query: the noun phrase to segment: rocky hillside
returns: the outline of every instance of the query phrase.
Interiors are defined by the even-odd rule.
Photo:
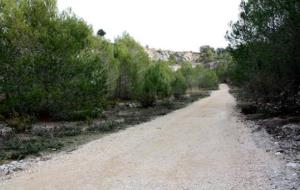
[[[159,50],[151,48],[146,48],[146,50],[152,60],[162,60],[166,61],[171,60],[177,62],[181,62],[188,61],[194,63],[200,62],[199,61],[200,57],[200,53],[196,52],[188,51],[177,52],[168,50]]]
[[[201,59],[201,54],[198,52],[186,51],[182,51],[176,52],[178,51],[163,50],[151,48],[147,48],[147,46],[145,49],[151,59],[156,61],[160,60],[165,61],[170,61],[174,62],[174,65],[171,67],[175,70],[176,70],[181,67],[178,64],[182,62],[191,62],[193,65],[194,66],[201,64],[202,64],[207,68],[215,68],[217,64],[214,62],[204,63],[200,61]]]

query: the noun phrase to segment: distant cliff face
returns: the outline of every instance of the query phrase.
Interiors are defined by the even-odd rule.
[[[218,64],[216,61],[208,62],[203,63],[201,60],[201,53],[189,51],[185,51],[179,52],[167,50],[159,50],[151,48],[145,48],[145,49],[149,56],[151,60],[157,61],[161,60],[164,61],[170,61],[175,63],[170,67],[174,70],[176,70],[180,68],[180,63],[185,62],[191,62],[193,67],[197,66],[198,65],[202,65],[206,68],[212,69],[216,68]]]
[[[199,62],[200,57],[200,53],[189,51],[178,52],[167,50],[160,50],[149,48],[147,48],[145,49],[151,59],[156,61],[160,60],[167,61],[174,61],[178,63],[187,61],[190,62],[195,63]]]

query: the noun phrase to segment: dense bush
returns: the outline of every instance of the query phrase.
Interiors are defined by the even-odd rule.
[[[183,76],[184,77],[187,84],[188,88],[194,88],[192,87],[196,86],[196,82],[195,71],[193,68],[192,63],[188,62],[185,62],[181,63],[181,69],[180,67],[179,72],[181,72]]]
[[[217,68],[216,66],[215,71],[217,75],[220,82],[230,83],[230,79],[232,75],[232,69],[234,66],[233,58],[232,57],[228,49],[217,49],[216,60],[217,58],[218,63]]]
[[[231,44],[231,53],[235,63],[231,70],[231,78],[234,83],[242,88],[249,96],[252,99],[261,105],[261,107],[267,107],[273,109],[273,111],[285,113],[289,112],[294,113],[299,112],[300,104],[300,37],[300,5],[298,1],[275,0],[250,0],[248,1],[242,1],[240,17],[238,21],[232,25],[232,30],[228,33],[227,37]]]
[[[35,137],[28,139],[23,139],[16,137],[15,137],[5,142],[4,146],[4,150],[3,155],[0,149],[0,159],[23,159],[28,155],[35,155],[39,153],[41,151],[43,151],[47,149],[59,149],[63,147],[64,145],[56,139],[52,139],[39,137]]]
[[[204,63],[207,63],[215,61],[216,56],[214,48],[213,48],[208,45],[204,45],[206,46],[201,46],[200,49],[200,60],[198,60]]]
[[[173,72],[170,68],[170,64],[178,63],[174,56],[169,62],[151,62],[144,48],[127,33],[117,38],[113,43],[104,38],[105,32],[99,29],[98,35],[94,35],[92,30],[85,22],[70,11],[59,12],[56,5],[56,0],[22,0],[16,1],[0,0],[0,114],[9,119],[18,132],[27,130],[27,126],[23,125],[35,118],[46,121],[51,120],[80,120],[99,116],[108,104],[118,99],[125,100],[138,100],[145,106],[152,106],[156,100],[168,98],[173,94],[178,97],[184,94],[188,88],[200,87],[205,88],[210,88],[216,84],[216,79],[213,72],[206,69],[193,68],[191,63],[182,63],[182,68],[177,72]],[[210,60],[210,50],[207,54]]]
[[[123,35],[115,40],[114,47],[114,53],[116,60],[118,68],[119,74],[117,80],[116,93],[116,97],[122,99],[136,99],[140,90],[141,91],[143,78],[150,61],[148,55],[145,51],[143,47],[138,43],[128,34],[124,33]]]
[[[199,88],[206,89],[216,89],[218,84],[218,78],[215,72],[215,71],[210,70],[206,69],[199,68],[197,69],[196,67],[197,79],[197,84]]]
[[[0,58],[0,74],[1,78],[0,82],[1,90],[0,94],[5,94],[5,101],[0,107],[0,113],[7,115],[14,112],[24,113],[44,118],[52,117],[58,119],[81,119],[90,114],[96,114],[98,107],[101,107],[101,100],[106,91],[106,81],[105,64],[111,60],[103,60],[101,54],[96,53],[91,45],[92,41],[97,41],[97,39],[93,39],[92,31],[85,22],[78,18],[73,14],[69,12],[58,13],[55,0],[38,0],[32,1],[26,0],[16,1],[2,0],[0,5],[1,13],[1,20],[0,41],[1,45]]]
[[[172,92],[175,97],[175,98],[179,98],[186,93],[187,88],[188,88],[186,80],[182,74],[180,70],[176,72],[175,73],[175,78],[173,82],[172,83]]]
[[[94,132],[111,132],[113,131],[122,129],[124,127],[124,123],[116,122],[118,121],[109,120],[101,123],[99,123],[95,124],[87,129],[89,130],[87,131]]]
[[[179,72],[181,72],[184,77],[186,81],[187,86],[191,89],[195,88],[210,89],[216,89],[218,84],[218,78],[215,71],[210,69],[205,68],[201,65],[198,65],[194,68],[193,68],[191,63],[183,63],[181,69],[180,67]]]
[[[193,73],[194,73],[195,82],[194,83],[195,87],[197,87],[201,89],[216,89],[218,84],[218,78],[215,71],[210,69],[205,68],[201,65],[197,65],[194,69]]]
[[[145,74],[143,86],[139,97],[141,104],[146,107],[148,106],[152,106],[157,98],[165,98],[170,96],[171,94],[171,83],[173,79],[173,74],[167,62],[163,62],[159,61],[161,62],[154,63],[150,65]]]

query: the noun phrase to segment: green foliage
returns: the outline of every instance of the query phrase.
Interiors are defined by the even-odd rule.
[[[171,65],[177,64],[176,55],[177,54],[174,53],[170,54],[168,61],[170,64]]]
[[[116,93],[116,97],[122,99],[135,99],[138,95],[138,94],[141,89],[141,81],[143,81],[144,75],[147,68],[149,64],[149,58],[143,47],[139,44],[128,34],[124,33],[123,35],[115,40],[114,49],[114,55],[116,59],[118,66],[119,75],[117,80]]]
[[[17,132],[24,132],[31,128],[30,122],[31,123],[33,119],[28,116],[22,115],[17,114],[19,113],[14,112],[13,114],[12,112],[11,118],[6,121],[9,126],[13,128]]]
[[[182,74],[185,79],[188,88],[192,89],[196,87],[204,89],[216,89],[218,84],[218,78],[215,71],[213,70],[207,69],[202,66],[203,65],[198,65],[194,68],[193,68],[191,63],[183,63],[181,68],[179,70]]]
[[[108,104],[116,99],[129,100],[140,100],[144,106],[153,105],[157,99],[164,99],[172,95],[179,96],[183,95],[188,87],[192,88],[199,85],[200,76],[190,63],[183,63],[180,72],[172,72],[169,66],[169,62],[150,63],[149,57],[142,46],[126,33],[116,39],[113,43],[104,38],[105,31],[101,30],[95,36],[92,30],[85,22],[70,11],[59,12],[55,0],[21,0],[17,1],[5,0],[0,0],[0,114],[16,123],[15,128],[19,131],[26,131],[26,125],[22,125],[23,121],[14,116],[15,112],[22,118],[29,116],[43,121],[56,120],[82,120],[99,116]],[[176,58],[173,54],[169,60],[176,64]],[[208,83],[214,77],[209,73],[205,79],[209,78]],[[202,52],[210,55],[210,49]]]
[[[55,0],[38,0],[34,1],[22,0],[17,3],[15,1],[1,0],[2,20],[0,34],[1,51],[0,56],[0,74],[1,78],[0,83],[2,88],[0,94],[5,94],[5,101],[0,107],[0,113],[7,115],[13,112],[25,113],[39,117],[51,117],[57,119],[82,119],[86,117],[85,114],[78,116],[78,112],[89,114],[96,108],[101,107],[101,101],[107,92],[106,83],[107,78],[106,67],[108,60],[103,60],[100,54],[96,54],[96,52],[105,50],[94,49],[91,41],[98,41],[92,37],[92,32],[85,22],[78,18],[70,12],[66,12],[58,13]]]
[[[241,7],[240,20],[232,24],[232,30],[226,35],[231,44],[231,53],[235,63],[232,69],[232,80],[235,84],[240,86],[256,101],[260,103],[264,106],[273,105],[274,108],[285,112],[290,108],[300,108],[300,99],[299,95],[300,85],[300,34],[300,16],[299,1],[272,0],[251,0],[242,2]]]
[[[173,79],[173,74],[167,62],[163,62],[159,61],[161,62],[154,63],[148,68],[145,74],[144,81],[144,82],[141,93],[139,99],[141,103],[144,107],[152,106],[155,102],[157,98],[165,98],[171,95],[171,83]]]
[[[109,120],[98,124],[96,124],[88,128],[89,131],[92,132],[111,132],[117,130],[118,130],[124,127],[124,124],[122,123],[111,120]]]
[[[185,79],[186,82],[189,88],[193,88],[194,85],[195,87],[195,79],[196,81],[194,70],[192,66],[192,63],[188,62],[185,62],[181,63],[181,66],[180,71]]]
[[[204,89],[216,89],[218,85],[218,78],[215,72],[211,70],[200,70],[198,76],[198,87]]]
[[[39,137],[32,138],[28,139],[22,139],[18,137],[15,137],[5,142],[4,147],[5,150],[11,150],[9,151],[5,151],[3,156],[5,157],[3,158],[0,157],[0,159],[23,159],[24,158],[28,155],[35,155],[42,151],[46,149],[59,149],[63,147],[63,144],[56,140],[52,139],[47,139]]]
[[[186,93],[187,88],[188,88],[186,80],[182,74],[181,71],[177,71],[175,74],[175,79],[172,83],[172,92],[175,97],[175,98],[179,98]]]
[[[80,127],[65,127],[67,126],[63,127],[62,128],[58,133],[59,134],[54,134],[58,137],[72,136],[76,136],[80,134],[81,134],[82,130]]]
[[[217,54],[216,58],[218,62],[218,65],[215,70],[219,80],[226,83],[230,82],[230,79],[233,75],[233,71],[234,63],[232,57],[230,53],[227,49],[217,49]]]
[[[205,46],[201,46],[200,49],[201,59],[200,61],[204,63],[208,63],[214,61],[215,57],[215,52],[214,48],[211,47],[207,45]]]
[[[46,122],[56,120],[83,120],[98,117],[106,107],[119,100],[131,100],[140,101],[143,106],[153,106],[156,102],[160,102],[159,109],[135,109],[145,111],[141,114],[132,113],[135,117],[127,118],[124,122],[135,124],[146,120],[155,115],[165,114],[175,107],[180,107],[184,105],[184,101],[191,101],[182,99],[183,103],[169,98],[173,95],[177,98],[185,94],[187,89],[196,87],[209,88],[216,85],[216,77],[213,71],[198,67],[193,68],[191,63],[182,63],[182,67],[178,72],[173,72],[170,67],[171,64],[177,64],[176,55],[171,55],[169,62],[151,62],[143,47],[126,33],[112,42],[104,38],[106,32],[100,29],[95,36],[92,30],[85,22],[70,11],[59,12],[55,0],[0,0],[0,121],[6,122],[10,126],[14,128],[14,132],[27,134],[17,134],[5,141],[0,141],[0,159],[23,159],[26,155],[35,154],[48,149],[60,149],[63,145],[63,137],[69,137],[76,136],[84,132],[83,128],[79,126],[65,126],[48,129],[30,127],[35,120]],[[87,128],[89,132],[109,132],[121,129],[124,125],[123,121],[110,120]],[[210,60],[210,52],[208,51],[206,60]],[[192,95],[190,99],[194,100],[200,98]]]

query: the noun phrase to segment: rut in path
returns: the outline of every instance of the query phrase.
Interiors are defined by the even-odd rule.
[[[23,172],[10,180],[0,183],[0,190],[19,190],[95,190],[118,189],[122,190],[159,189],[181,190],[185,189],[214,190],[262,190],[271,189],[268,183],[267,172],[271,166],[278,164],[278,162],[261,149],[257,148],[251,137],[251,134],[241,121],[239,122],[234,108],[236,100],[229,94],[227,85],[220,85],[220,90],[214,91],[210,97],[197,101],[189,106],[149,122],[107,136],[83,146],[71,154],[62,155],[33,167],[31,173]]]

